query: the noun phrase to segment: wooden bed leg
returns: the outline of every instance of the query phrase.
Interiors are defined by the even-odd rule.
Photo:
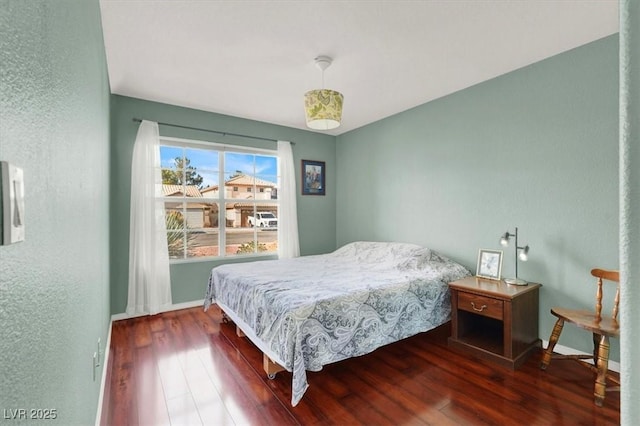
[[[277,373],[286,369],[274,362],[265,354],[263,352],[263,368],[265,372],[266,372],[269,379],[273,379],[275,378]]]
[[[239,337],[246,337],[245,333],[236,325],[236,335]]]

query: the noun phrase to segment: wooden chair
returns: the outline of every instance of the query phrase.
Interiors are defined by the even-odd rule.
[[[555,307],[550,310],[552,314],[558,317],[549,340],[549,344],[543,354],[541,365],[541,369],[545,370],[552,359],[571,359],[576,360],[593,359],[593,365],[583,362],[579,362],[596,373],[594,391],[595,403],[598,407],[603,405],[606,391],[619,391],[620,382],[608,372],[609,337],[619,337],[619,324],[617,318],[620,295],[619,282],[619,272],[594,268],[591,273],[597,280],[595,312],[583,310],[575,310]],[[565,322],[569,322],[581,328],[592,332],[594,346],[593,355],[562,355],[553,353],[553,349],[558,341]],[[602,312],[603,280],[615,282],[617,286],[612,313],[611,317],[602,318]],[[608,379],[619,386],[607,388],[606,383]]]

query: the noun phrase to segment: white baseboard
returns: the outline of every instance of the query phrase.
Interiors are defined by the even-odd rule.
[[[166,312],[184,309],[200,306],[204,306],[204,299],[199,300],[181,303],[177,304],[172,304],[169,308],[162,311],[162,312]],[[138,314],[130,315],[126,313],[118,313],[120,314],[115,314],[111,316],[111,320],[115,321],[149,315],[147,314]]]
[[[563,355],[590,355],[592,354],[573,349],[562,345],[556,344],[553,351]],[[615,372],[620,373],[620,363],[612,361],[609,361],[608,365],[608,369]],[[543,340],[543,349],[548,346],[548,341]],[[593,364],[593,360],[582,360],[588,363]]]
[[[101,360],[102,364],[102,371],[100,389],[97,410],[95,426],[100,426],[104,397],[105,388],[106,384],[106,377],[110,351],[110,345],[112,325],[113,321],[111,321],[108,330],[107,339],[103,348],[101,348],[104,355]]]

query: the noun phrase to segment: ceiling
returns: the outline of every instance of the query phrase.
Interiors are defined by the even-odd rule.
[[[581,0],[369,1],[240,1],[100,0],[109,79],[112,93],[297,128],[306,129],[302,96],[308,90],[322,88],[322,74],[313,61],[317,55],[329,55],[334,63],[324,72],[325,87],[342,92],[344,96],[343,123],[336,129],[325,133],[338,135],[611,34],[618,32],[618,0]]]

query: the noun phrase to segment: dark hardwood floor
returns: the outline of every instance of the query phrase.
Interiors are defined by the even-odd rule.
[[[608,393],[603,408],[593,405],[593,373],[571,361],[553,361],[545,373],[539,369],[540,353],[536,353],[518,370],[514,372],[451,350],[447,347],[448,325],[381,348],[368,355],[328,365],[318,373],[308,372],[309,389],[297,407],[290,407],[291,373],[281,371],[273,381],[268,379],[262,369],[262,354],[245,338],[237,337],[233,324],[223,324],[220,311],[215,306],[205,313],[201,307],[114,322],[101,423],[105,425],[359,425],[607,425],[619,424],[619,392]]]

